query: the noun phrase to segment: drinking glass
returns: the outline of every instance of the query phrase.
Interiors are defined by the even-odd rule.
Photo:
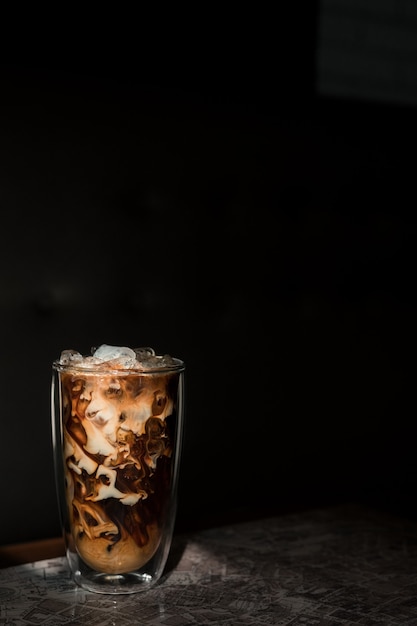
[[[178,358],[156,356],[152,349],[112,349],[104,356],[100,349],[87,358],[74,351],[63,351],[52,367],[51,404],[52,437],[57,495],[68,564],[74,581],[84,589],[98,593],[117,594],[134,593],[154,586],[162,576],[170,550],[176,514],[178,481],[184,422],[184,362]]]

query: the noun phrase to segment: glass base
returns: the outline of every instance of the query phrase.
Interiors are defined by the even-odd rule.
[[[131,594],[147,590],[156,583],[156,579],[148,574],[131,573],[121,574],[92,573],[88,576],[82,575],[80,571],[76,571],[73,576],[74,580],[81,588],[92,592],[104,594]]]

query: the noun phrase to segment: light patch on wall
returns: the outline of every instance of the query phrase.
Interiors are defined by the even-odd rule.
[[[317,61],[317,92],[319,96],[328,96],[406,105],[417,105],[417,3],[413,0],[320,0],[318,31]]]

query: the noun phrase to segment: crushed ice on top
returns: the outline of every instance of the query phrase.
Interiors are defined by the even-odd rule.
[[[124,369],[147,370],[156,369],[178,365],[178,360],[173,358],[169,355],[158,356],[152,348],[144,347],[132,349],[128,347],[112,346],[103,343],[100,347],[91,349],[92,356],[84,356],[76,350],[65,350],[61,352],[59,364],[65,366],[74,366],[82,368],[91,369],[106,365],[116,369]]]

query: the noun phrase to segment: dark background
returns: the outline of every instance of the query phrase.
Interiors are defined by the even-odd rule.
[[[215,30],[195,20],[186,40],[179,31],[143,43],[144,25],[134,35],[116,29],[59,44],[61,32],[56,29],[54,45],[46,46],[43,40],[2,57],[1,75],[0,130],[0,208],[1,212],[0,285],[2,404],[1,540],[3,544],[60,535],[54,483],[50,426],[50,363],[67,347],[86,353],[102,343],[136,346],[147,345],[184,359],[187,366],[187,417],[177,526],[184,528],[345,501],[359,501],[412,516],[416,514],[415,393],[415,169],[416,111],[414,106],[323,95],[318,88],[317,63],[319,7],[312,1],[300,20],[296,10],[282,12],[278,23],[260,12],[237,23],[232,17]]]

